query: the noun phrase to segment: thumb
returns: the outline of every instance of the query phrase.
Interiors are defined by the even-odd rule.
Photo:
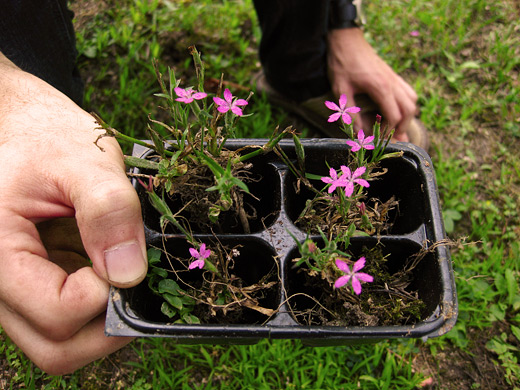
[[[79,230],[86,251],[93,264],[93,268],[99,276],[105,279],[111,284],[118,287],[131,287],[138,284],[145,278],[147,270],[146,246],[140,205],[137,193],[126,176],[121,152],[115,140],[107,140],[108,146],[104,144],[105,152],[96,153],[97,160],[89,166],[95,167],[83,175],[74,175],[82,177],[82,183],[75,183],[72,179],[71,196],[71,202],[74,207]]]

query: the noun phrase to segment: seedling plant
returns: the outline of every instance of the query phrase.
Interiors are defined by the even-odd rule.
[[[314,195],[307,203],[296,223],[310,234],[320,233],[321,242],[314,242],[308,237],[303,243],[296,240],[301,256],[293,262],[311,277],[318,276],[326,298],[321,307],[332,306],[355,307],[356,316],[347,315],[348,322],[338,320],[346,313],[333,313],[331,323],[343,325],[351,324],[354,317],[360,324],[371,325],[400,321],[406,323],[420,318],[420,301],[415,294],[406,291],[411,267],[405,272],[390,274],[385,265],[386,260],[378,248],[364,249],[365,254],[355,256],[349,251],[350,239],[357,235],[373,235],[389,228],[388,212],[398,204],[394,198],[382,204],[378,199],[368,202],[365,191],[373,181],[386,172],[378,166],[381,160],[400,156],[403,152],[385,153],[393,133],[381,128],[381,118],[377,117],[371,136],[360,130],[354,135],[351,116],[359,112],[360,108],[347,106],[347,98],[343,94],[337,103],[328,101],[324,104],[332,111],[328,122],[340,121],[348,146],[343,165],[328,168],[328,176],[307,172],[304,147],[292,127],[281,131],[277,128],[264,145],[236,150],[226,149],[226,141],[235,134],[238,122],[245,116],[251,94],[245,98],[236,97],[220,83],[216,96],[210,96],[204,90],[204,65],[196,48],[190,47],[198,82],[196,86],[182,86],[172,70],[168,70],[168,83],[154,65],[161,90],[156,96],[161,99],[171,118],[169,124],[150,118],[148,129],[149,141],[144,141],[122,134],[97,118],[106,133],[100,137],[110,136],[149,148],[150,152],[146,157],[126,156],[125,163],[133,169],[130,174],[139,184],[140,190],[146,192],[149,202],[158,213],[161,231],[182,235],[188,244],[185,255],[173,255],[164,248],[150,248],[148,253],[150,268],[148,282],[149,288],[164,299],[160,311],[175,322],[187,323],[212,322],[233,323],[239,319],[244,308],[252,309],[268,318],[276,313],[277,307],[264,307],[262,301],[268,290],[278,284],[278,271],[276,267],[259,281],[248,285],[233,270],[240,257],[240,247],[227,247],[217,239],[202,243],[193,231],[209,235],[224,231],[230,220],[240,226],[241,232],[250,233],[249,221],[258,217],[247,201],[255,196],[249,190],[248,183],[261,179],[251,172],[255,156],[275,152],[296,177],[298,189],[303,186]],[[373,284],[378,292],[382,289],[396,298],[389,305],[368,293],[360,300],[364,284]],[[278,144],[283,137],[292,137],[297,155],[294,162]],[[164,269],[164,257],[169,267]]]

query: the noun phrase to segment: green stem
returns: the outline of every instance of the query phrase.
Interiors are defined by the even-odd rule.
[[[279,135],[275,137],[271,137],[267,143],[262,147],[259,148],[254,151],[244,155],[240,157],[240,162],[243,162],[248,160],[259,155],[267,153],[271,151],[279,142],[283,137],[286,133],[282,131]]]
[[[155,209],[161,214],[161,218],[165,219],[172,223],[175,227],[181,231],[190,243],[194,243],[195,242],[192,236],[177,220],[164,200],[160,197],[153,191],[147,191],[149,198],[150,202]]]

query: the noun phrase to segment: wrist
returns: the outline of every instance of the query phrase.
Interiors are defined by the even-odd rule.
[[[335,51],[342,52],[347,48],[351,48],[355,50],[361,50],[368,44],[366,40],[364,35],[364,31],[360,28],[353,27],[353,28],[332,29],[328,31],[327,36],[328,46],[331,51]]]

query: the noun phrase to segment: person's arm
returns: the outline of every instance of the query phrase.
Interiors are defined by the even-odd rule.
[[[416,104],[417,96],[413,88],[391,69],[377,54],[370,44],[366,41],[359,27],[332,29],[328,32],[328,64],[329,76],[333,91],[335,95],[346,94],[350,106],[355,105],[355,94],[368,94],[380,108],[382,117],[391,128],[396,128],[394,139],[401,141],[409,141],[406,132],[417,110]],[[355,125],[357,129],[366,128],[366,124],[361,123],[361,116],[357,115]]]
[[[121,150],[115,139],[103,138],[99,143],[106,151],[102,151],[93,143],[101,132],[92,117],[60,92],[41,80],[19,69],[0,53],[0,153],[2,181],[0,190],[0,324],[7,334],[35,364],[51,375],[68,373],[125,345],[131,339],[104,336],[104,313],[107,303],[109,284],[122,287],[130,287],[142,281],[147,272],[146,249],[139,200],[125,173]],[[48,231],[52,219],[69,218],[67,228],[59,230],[68,234],[63,241]],[[92,266],[81,266],[88,263],[86,257],[92,262]]]

